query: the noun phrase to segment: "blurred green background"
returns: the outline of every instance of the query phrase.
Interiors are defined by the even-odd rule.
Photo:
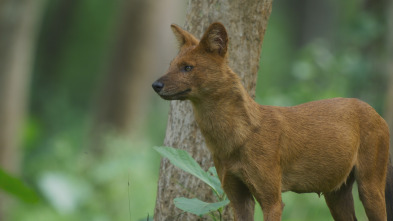
[[[143,220],[153,216],[160,158],[151,147],[162,145],[165,133],[169,103],[152,94],[151,83],[166,71],[169,63],[176,53],[176,42],[169,29],[171,23],[184,24],[187,5],[180,0],[135,0],[131,1],[119,0],[108,1],[86,0],[51,0],[19,1],[7,0],[0,3],[0,165],[5,174],[0,176],[0,220],[31,220],[35,221],[70,220]],[[393,22],[391,0],[327,0],[323,1],[301,0],[275,0],[263,44],[256,99],[261,104],[287,106],[330,97],[356,97],[369,103],[392,124],[393,77],[392,28]],[[285,204],[283,220],[332,220],[324,199],[316,194],[305,194],[283,193],[283,200]],[[357,220],[367,220],[355,190]],[[257,208],[257,216],[261,221],[261,210]]]

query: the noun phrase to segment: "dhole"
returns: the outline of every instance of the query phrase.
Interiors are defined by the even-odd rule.
[[[389,134],[387,124],[370,105],[356,99],[336,98],[311,102],[291,107],[282,107],[259,105],[248,95],[239,78],[228,66],[227,57],[228,37],[224,26],[219,23],[212,23],[200,41],[177,25],[170,26],[180,44],[179,55],[171,62],[168,73],[153,83],[153,89],[165,100],[191,100],[196,121],[212,154],[220,180],[233,208],[235,220],[253,221],[254,207],[253,195],[262,208],[265,220],[280,220],[283,207],[281,192],[290,191],[298,193],[308,193],[313,192],[324,195],[327,204],[334,219],[347,221],[356,220],[352,192],[352,186],[355,180],[358,184],[359,194],[369,220],[393,220],[393,170],[389,160]]]

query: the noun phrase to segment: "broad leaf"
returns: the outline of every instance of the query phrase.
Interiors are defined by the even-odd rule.
[[[22,181],[10,175],[4,171],[0,168],[0,189],[2,189],[12,195],[18,198],[23,201],[31,203],[37,202],[39,199],[36,193],[22,182]]]
[[[220,197],[222,197],[224,193],[224,192],[221,186],[221,182],[220,181],[215,167],[210,167],[208,171],[210,173],[209,176],[210,174],[210,179],[213,184],[215,187]]]
[[[186,151],[169,147],[155,147],[153,148],[163,156],[168,158],[172,164],[181,169],[197,177],[209,185],[218,196],[218,197],[222,197],[223,191],[219,182],[218,178],[215,177],[209,174],[200,167],[200,166]]]
[[[226,199],[226,200],[214,203],[207,203],[195,198],[191,199],[190,199],[182,197],[180,198],[175,198],[174,201],[176,207],[187,212],[192,213],[199,216],[215,211],[222,207],[227,206],[225,205],[229,204],[229,200]]]

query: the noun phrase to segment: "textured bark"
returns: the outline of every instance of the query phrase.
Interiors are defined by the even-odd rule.
[[[385,109],[384,116],[389,126],[390,130],[390,152],[392,156],[393,148],[393,94],[393,41],[392,43],[393,35],[393,2],[389,1],[387,9],[387,26],[388,30],[386,40],[387,55],[386,58],[386,69],[387,73],[390,78],[390,80],[388,84],[388,90],[386,98],[386,104]]]
[[[42,11],[43,1],[39,0],[32,1],[28,0],[17,1],[11,0],[0,1],[0,167],[11,173],[19,173],[19,166],[20,156],[19,151],[21,128],[23,121],[24,112],[27,101],[27,89],[32,65],[34,46],[38,22]],[[5,207],[9,205],[3,201],[7,200],[4,195],[0,193],[0,220],[2,220],[3,212],[8,210]]]
[[[217,21],[223,23],[227,30],[229,37],[229,66],[241,77],[245,87],[253,98],[255,95],[255,90],[257,74],[263,38],[271,11],[272,4],[272,0],[262,0],[225,1],[214,0],[210,1],[189,1],[185,27],[189,32],[200,38],[207,27],[213,22]],[[163,159],[161,164],[156,205],[154,219],[158,221],[167,220],[205,220],[209,217],[200,218],[183,212],[175,207],[173,203],[173,199],[180,196],[191,198],[197,197],[206,202],[212,202],[216,200],[209,187],[194,177],[181,171],[170,164],[169,160]],[[191,103],[188,101],[171,101],[170,106],[170,110],[165,140],[164,145],[187,150],[198,163],[206,170],[213,165],[210,153],[207,149],[203,138],[194,119]],[[232,215],[227,208],[224,214],[223,220],[233,220]]]

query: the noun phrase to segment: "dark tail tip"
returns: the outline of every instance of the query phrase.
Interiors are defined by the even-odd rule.
[[[386,182],[385,194],[385,198],[387,215],[387,221],[393,221],[393,167],[391,161],[388,166]]]

